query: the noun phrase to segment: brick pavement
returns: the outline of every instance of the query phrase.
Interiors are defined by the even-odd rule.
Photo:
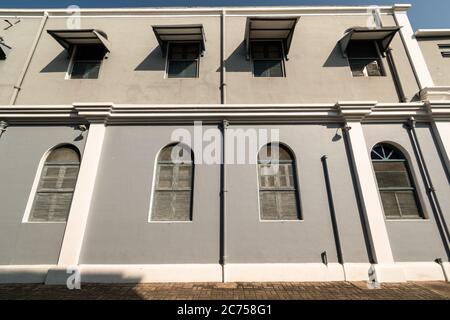
[[[285,282],[281,283],[232,283],[228,284],[212,283],[174,283],[152,284],[82,284],[82,290],[69,290],[62,286],[47,286],[39,284],[0,285],[0,300],[11,299],[68,299],[101,300],[120,299],[143,300],[238,300],[242,299],[259,300],[271,299],[308,300],[322,299],[327,300],[401,300],[405,299],[422,300],[450,300],[450,284],[442,282],[411,282],[400,284],[383,284],[381,289],[373,290],[368,289],[365,283],[336,282],[318,283],[302,283]]]

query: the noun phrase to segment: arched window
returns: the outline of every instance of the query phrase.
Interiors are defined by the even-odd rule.
[[[385,214],[387,218],[394,219],[400,219],[404,218],[409,219],[422,217],[422,211],[419,203],[416,189],[412,178],[407,160],[401,152],[390,144],[378,144],[372,149],[371,156],[374,169]]]
[[[299,211],[299,204],[295,164],[294,158],[289,150],[281,145],[272,143],[265,146],[261,149],[258,156],[259,190],[260,212],[262,220],[296,220],[300,218]]]
[[[65,145],[53,149],[48,155],[43,166],[29,218],[29,221],[36,222],[62,222],[67,221],[75,187],[80,165],[80,156],[78,150],[74,147],[69,145]]]
[[[162,149],[157,160],[156,176],[155,183],[152,212],[151,217],[151,221],[190,221],[191,217],[193,178],[193,172],[194,168],[193,159],[193,153],[188,147],[181,144],[167,146]]]

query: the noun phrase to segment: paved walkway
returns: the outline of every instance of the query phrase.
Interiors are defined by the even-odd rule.
[[[0,285],[0,300],[11,299],[81,299],[85,300],[102,299],[109,299],[184,300],[231,300],[240,299],[259,300],[270,299],[309,300],[313,299],[340,300],[376,300],[380,299],[397,300],[407,299],[422,300],[450,300],[450,283],[435,282],[396,284],[383,284],[381,289],[372,290],[367,288],[367,284],[360,282],[294,283],[289,282],[285,283],[231,283],[227,284],[215,283],[206,283],[140,284],[136,285],[128,284],[82,284],[81,290],[70,290],[62,286],[48,286],[37,284],[13,285]]]

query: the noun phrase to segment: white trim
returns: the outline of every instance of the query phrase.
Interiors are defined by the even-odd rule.
[[[405,274],[405,278],[410,281],[445,281],[445,279],[442,268],[438,263],[432,262],[400,262],[395,264],[402,268],[403,268]]]
[[[415,33],[415,37],[417,38],[436,37],[450,37],[450,29],[418,29]]]
[[[304,282],[319,281],[344,281],[344,270],[341,264],[334,263],[330,263],[327,265],[320,263],[252,263],[244,264],[232,263],[225,265],[225,267],[227,274],[227,282],[267,282],[300,281]]]
[[[92,200],[102,149],[106,129],[104,123],[94,123],[90,125],[88,134],[80,167],[76,185],[63,239],[58,265],[77,265],[80,257],[87,220]]]
[[[220,264],[159,264],[137,265],[123,265],[119,264],[115,265],[108,264],[102,265],[86,265],[78,266],[81,276],[81,283],[159,283],[182,282],[222,282],[222,268]],[[67,268],[61,267],[50,269],[45,281],[46,284],[65,284],[69,274],[66,273]]]
[[[0,284],[26,283],[44,283],[44,282],[49,270],[53,267],[56,267],[53,265],[0,265]]]
[[[394,17],[398,26],[403,27],[399,30],[405,48],[414,72],[419,83],[420,89],[423,89],[427,87],[433,87],[434,83],[426,62],[420,47],[415,37],[414,38],[414,33],[406,12],[395,12]]]
[[[380,201],[378,189],[374,175],[371,161],[366,143],[362,126],[360,122],[356,121],[351,121],[346,123],[351,128],[348,132],[350,151],[353,161],[357,184],[361,199],[363,210],[366,218],[369,235],[371,239],[371,243],[377,263],[381,264],[386,263],[394,263],[393,255],[386,226],[382,205]]]
[[[414,281],[445,281],[444,270],[450,275],[450,262],[443,262],[442,267],[434,262],[399,262],[394,264],[371,265],[370,263],[331,263],[327,265],[320,263],[233,263],[225,265],[227,276],[227,282],[269,282],[354,281],[369,281],[369,269],[375,269],[376,278],[380,283]],[[218,264],[100,264],[93,265],[83,264],[78,266],[81,276],[82,283],[143,283],[158,282],[162,283],[181,282],[222,282],[222,266]],[[31,283],[66,284],[66,280],[70,275],[65,270],[75,268],[62,266],[50,265],[2,265],[0,269],[0,283]]]
[[[24,224],[66,224],[66,221],[29,221],[31,212],[36,196],[37,190],[41,177],[43,168],[45,164],[47,158],[53,150],[63,146],[68,145],[72,146],[77,149],[77,151],[81,158],[80,152],[78,148],[74,145],[70,143],[60,143],[48,149],[47,149],[41,158],[37,168],[35,178],[32,185],[31,192],[30,192],[22,222]]]

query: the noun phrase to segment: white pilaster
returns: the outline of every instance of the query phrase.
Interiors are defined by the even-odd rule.
[[[427,101],[426,103],[431,119],[431,126],[434,134],[436,138],[437,143],[442,155],[447,168],[450,173],[450,100],[448,101]]]
[[[414,32],[410,23],[409,19],[407,15],[407,11],[410,7],[410,5],[394,5],[394,16],[398,26],[402,27],[400,30],[400,34],[404,43],[410,62],[413,68],[421,89],[434,86],[431,74],[427,66],[425,59],[418,43],[415,37]]]
[[[383,211],[375,178],[373,172],[372,165],[365,139],[361,122],[364,117],[370,113],[376,102],[339,102],[338,107],[346,122],[348,141],[362,204],[365,215],[374,255],[377,263],[393,263],[394,261],[386,227]]]
[[[82,159],[76,186],[68,219],[58,263],[58,266],[74,266],[78,265],[80,255],[88,216],[98,170],[105,132],[105,125],[102,123],[93,123],[90,126],[88,135]]]

